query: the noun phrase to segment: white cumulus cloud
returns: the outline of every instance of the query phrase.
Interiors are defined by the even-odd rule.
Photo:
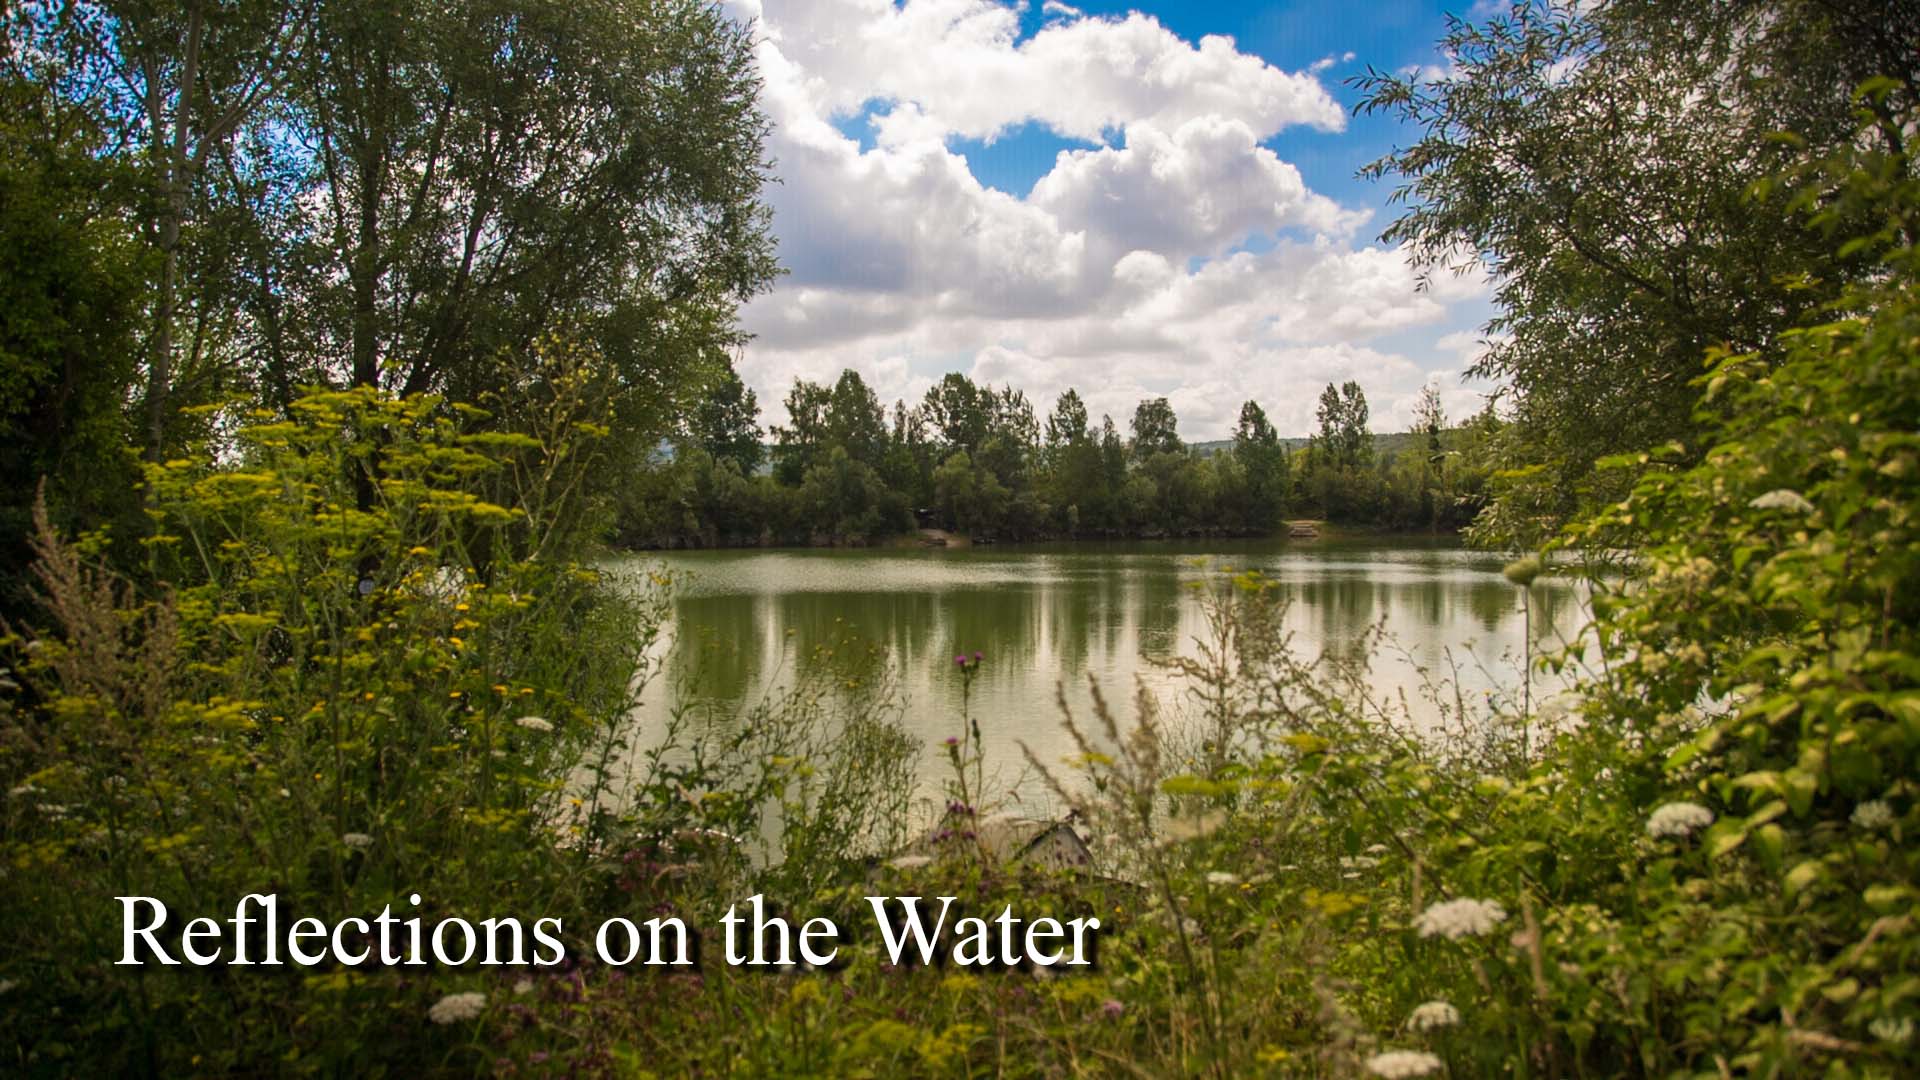
[[[1290,128],[1338,139],[1345,113],[1313,71],[1285,71],[1215,35],[1187,42],[1148,16],[1100,17],[1048,0],[1040,28],[1023,38],[1014,6],[981,0],[731,0],[734,15],[754,21],[777,184],[767,189],[787,276],[742,312],[752,339],[738,365],[775,423],[792,378],[830,379],[844,366],[861,371],[884,399],[915,399],[945,370],[1021,387],[1043,412],[1068,385],[1123,425],[1140,396],[1169,396],[1190,439],[1222,436],[1246,398],[1259,398],[1283,433],[1307,431],[1320,384],[1356,377],[1378,401],[1376,417],[1396,416],[1437,368],[1449,379],[1466,363],[1449,344],[1406,356],[1405,338],[1429,327],[1438,338],[1454,304],[1482,296],[1479,283],[1457,278],[1420,293],[1401,253],[1362,240],[1371,215],[1314,191],[1268,141]],[[983,184],[956,143],[993,141],[1029,124],[1071,141],[1024,197]],[[1449,409],[1470,393],[1449,382]]]

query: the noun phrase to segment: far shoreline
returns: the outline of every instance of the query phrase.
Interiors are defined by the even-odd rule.
[[[1305,518],[1286,521],[1281,528],[1260,532],[1203,532],[1077,535],[1050,535],[1020,539],[978,538],[954,530],[921,529],[868,539],[817,538],[812,542],[749,541],[744,539],[706,543],[611,543],[608,549],[619,554],[678,553],[716,551],[838,551],[967,550],[998,547],[1025,549],[1056,546],[1196,542],[1202,543],[1276,541],[1309,545],[1362,539],[1439,541],[1461,539],[1461,529],[1410,529],[1337,523]],[[1314,530],[1311,536],[1291,535],[1292,529],[1304,525]]]

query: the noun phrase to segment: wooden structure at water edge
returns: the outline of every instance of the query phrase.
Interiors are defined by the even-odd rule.
[[[1312,521],[1291,521],[1288,526],[1288,538],[1293,539],[1317,539],[1319,535],[1317,523]]]

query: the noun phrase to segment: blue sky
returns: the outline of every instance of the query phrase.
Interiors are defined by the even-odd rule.
[[[1343,84],[1346,78],[1363,74],[1368,64],[1389,71],[1415,66],[1438,65],[1444,59],[1435,48],[1447,13],[1466,14],[1468,6],[1398,0],[1361,4],[1316,0],[1298,3],[1089,3],[1074,5],[1090,15],[1124,16],[1135,11],[1151,15],[1162,25],[1191,42],[1212,33],[1231,37],[1240,49],[1285,70],[1299,70],[1330,60],[1321,80],[1349,115],[1347,131],[1335,134],[1291,128],[1262,143],[1299,168],[1310,187],[1347,203],[1380,206],[1384,218],[1387,185],[1356,179],[1356,170],[1391,148],[1400,126],[1388,117],[1352,115],[1361,93]],[[1022,196],[1051,167],[1057,151],[1090,144],[1061,138],[1040,124],[1030,123],[990,145],[977,140],[956,140],[954,145],[976,164],[975,175],[993,186]],[[1043,26],[1043,11],[1034,3],[1022,14],[1021,27],[1029,35]],[[848,131],[864,127],[864,114],[845,120]]]
[[[1358,167],[1413,136],[1387,118],[1351,115],[1359,94],[1344,81],[1366,70],[1443,69],[1435,44],[1454,5],[1423,3],[1011,3],[994,0],[730,0],[735,15],[756,22],[778,184],[769,193],[787,276],[742,317],[754,337],[738,365],[774,423],[793,378],[830,379],[844,366],[860,370],[884,397],[914,399],[946,370],[1023,388],[1043,412],[1067,385],[1123,424],[1141,396],[1170,396],[1190,439],[1221,437],[1245,398],[1258,399],[1286,434],[1305,432],[1320,385],[1355,377],[1367,390],[1378,430],[1404,425],[1420,387],[1436,384],[1455,415],[1473,410],[1490,387],[1460,380],[1490,310],[1483,281],[1459,281],[1419,294],[1401,256],[1376,242],[1390,215],[1389,186],[1356,179]]]

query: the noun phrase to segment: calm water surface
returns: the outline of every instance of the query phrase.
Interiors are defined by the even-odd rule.
[[[1375,688],[1388,694],[1404,688],[1418,711],[1417,667],[1459,669],[1462,686],[1473,695],[1518,686],[1524,630],[1520,591],[1503,579],[1501,556],[1464,550],[1456,542],[1400,538],[1358,540],[1111,543],[981,548],[679,552],[631,557],[629,566],[663,566],[677,576],[671,642],[664,650],[664,679],[653,684],[638,716],[642,744],[662,728],[676,699],[722,722],[745,704],[791,681],[797,661],[849,631],[882,647],[893,662],[909,731],[927,747],[920,771],[921,791],[938,791],[945,769],[941,740],[958,732],[962,683],[952,664],[957,652],[986,654],[971,693],[998,786],[1035,802],[1041,787],[1023,772],[1022,740],[1050,763],[1072,752],[1060,723],[1055,688],[1064,682],[1070,704],[1085,716],[1088,676],[1116,703],[1128,703],[1139,680],[1177,707],[1181,687],[1154,659],[1197,652],[1195,639],[1205,634],[1200,584],[1228,570],[1259,570],[1284,588],[1295,647],[1309,657],[1324,649],[1351,649],[1373,626],[1383,626],[1391,647],[1373,662]],[[1536,647],[1553,648],[1576,636],[1588,613],[1580,592],[1568,582],[1543,579],[1531,591]]]

